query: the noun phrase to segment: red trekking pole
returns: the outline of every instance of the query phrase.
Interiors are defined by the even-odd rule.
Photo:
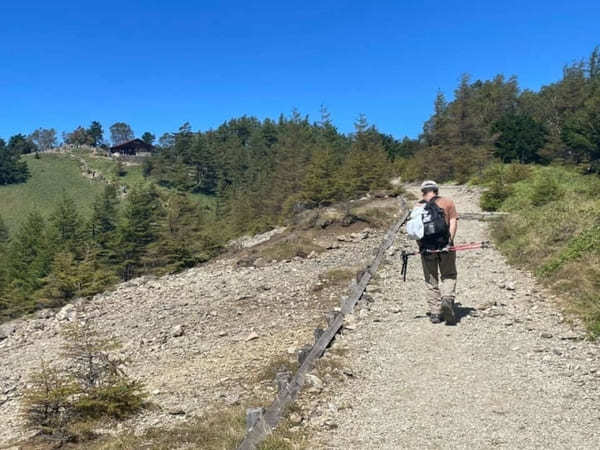
[[[403,278],[404,283],[406,280],[408,257],[413,256],[418,254],[435,253],[452,252],[470,250],[487,248],[491,247],[489,241],[482,241],[480,242],[474,242],[456,245],[439,250],[426,250],[411,252],[407,252],[403,250],[401,255],[402,259],[402,263],[401,274]]]

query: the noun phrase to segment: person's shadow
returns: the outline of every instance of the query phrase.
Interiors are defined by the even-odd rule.
[[[474,314],[477,310],[474,308],[466,306],[464,306],[460,303],[458,302],[454,304],[454,309],[456,321],[457,325],[462,319],[463,318],[467,316],[476,315]]]

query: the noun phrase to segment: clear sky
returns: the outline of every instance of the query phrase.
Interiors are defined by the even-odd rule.
[[[6,138],[18,132],[29,133],[38,127],[54,127],[60,132],[99,120],[106,130],[115,121],[129,122],[138,136],[148,130],[159,135],[189,121],[194,130],[214,128],[227,119],[245,114],[265,118],[288,114],[295,108],[317,121],[320,104],[326,105],[337,128],[347,133],[361,111],[379,130],[397,137],[418,135],[430,112],[438,88],[450,98],[462,72],[484,80],[498,73],[518,76],[521,87],[535,89],[560,78],[563,65],[587,56],[600,41],[600,0],[489,1],[483,0],[441,1],[329,1],[186,1],[178,0],[118,1],[1,1],[0,5],[0,136]]]

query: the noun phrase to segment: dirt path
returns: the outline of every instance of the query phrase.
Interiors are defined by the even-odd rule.
[[[545,293],[535,286],[531,277],[508,266],[496,249],[461,252],[458,257],[459,279],[457,293],[462,318],[458,326],[432,325],[425,316],[424,286],[418,256],[410,260],[406,284],[399,277],[401,261],[398,253],[381,270],[379,283],[369,289],[376,300],[355,331],[347,331],[341,339],[350,350],[347,360],[352,361],[354,375],[322,401],[323,408],[314,414],[329,415],[328,427],[321,427],[315,438],[314,448],[366,449],[477,448],[533,448],[600,449],[600,375],[598,346],[583,339],[584,333],[569,326]],[[478,193],[465,188],[448,186],[441,193],[455,198],[459,212],[478,212]],[[459,225],[457,243],[488,239],[487,223],[464,220]],[[402,236],[397,245],[411,245]]]

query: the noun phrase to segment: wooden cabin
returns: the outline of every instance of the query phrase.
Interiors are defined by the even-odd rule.
[[[153,150],[153,146],[137,138],[132,140],[110,147],[110,152],[113,154],[118,153],[125,156],[133,156],[142,154],[143,155],[151,153]]]

